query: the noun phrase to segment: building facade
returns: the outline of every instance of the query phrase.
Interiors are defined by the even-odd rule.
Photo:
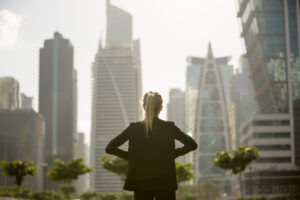
[[[76,157],[79,158],[83,158],[84,160],[84,164],[88,166],[89,165],[88,152],[88,147],[86,143],[85,142],[85,138],[84,133],[80,133],[82,132],[78,133],[78,138],[76,144]],[[85,174],[80,176],[76,182],[77,193],[80,194],[87,191],[89,188],[89,174]]]
[[[187,57],[186,61],[188,65],[187,67],[186,74],[186,90],[185,95],[186,93],[185,102],[185,124],[186,122],[185,128],[186,132],[190,133],[194,138],[195,134],[195,128],[196,111],[197,99],[199,91],[199,82],[201,75],[202,70],[200,69],[203,67],[205,60],[204,58],[194,57],[189,56],[191,57]]]
[[[247,58],[244,54],[240,58],[239,63],[239,67],[235,72],[233,76],[232,85],[232,96],[234,108],[235,122],[234,126],[235,132],[236,137],[235,142],[236,147],[240,146],[239,139],[241,138],[239,138],[242,133],[240,133],[240,128],[243,123],[247,120],[254,114],[256,113],[256,106],[254,98],[254,93],[253,84],[250,78],[249,77],[249,66]]]
[[[54,34],[54,38],[45,40],[44,45],[40,50],[39,83],[39,111],[45,119],[46,125],[46,133],[45,137],[46,141],[45,148],[45,161],[48,165],[52,164],[53,160],[57,158],[66,161],[68,161],[74,158],[74,145],[76,130],[77,113],[76,90],[76,78],[73,66],[73,47],[68,39],[65,39],[60,33],[56,32]]]
[[[19,107],[19,84],[17,80],[12,77],[1,77],[0,80],[0,109],[18,109]]]
[[[230,187],[228,179],[223,171],[211,165],[211,163],[217,151],[227,150],[231,150],[231,143],[229,127],[229,121],[228,108],[230,104],[230,87],[232,76],[232,66],[228,64],[230,57],[225,57],[215,58],[212,51],[211,45],[209,44],[207,55],[203,66],[201,70],[201,75],[199,83],[199,90],[197,99],[196,118],[196,125],[195,138],[199,145],[199,149],[195,152],[196,168],[196,174],[197,184],[208,180],[213,181],[218,184],[222,192],[228,193]]]
[[[178,88],[171,88],[169,92],[169,101],[167,105],[167,120],[172,121],[174,121],[177,126],[182,130],[185,131],[185,92]]]
[[[142,108],[139,101],[141,97],[141,80],[140,57],[140,47],[139,40],[132,41],[131,30],[132,22],[130,14],[112,5],[107,0],[107,37],[105,44],[99,43],[99,48],[92,66],[93,91],[92,104],[91,157],[90,156],[91,167],[96,168],[91,174],[91,188],[97,191],[106,192],[117,192],[122,191],[122,180],[117,176],[101,167],[100,157],[109,156],[105,152],[105,148],[110,140],[123,131],[130,123],[141,119]]]
[[[256,114],[254,115],[240,127],[240,130],[246,129],[249,131],[248,136],[241,135],[246,132],[240,132],[240,142],[246,144],[255,144],[263,156],[253,165],[252,169],[256,176],[256,180],[266,184],[271,175],[283,180],[287,177],[286,174],[295,174],[294,180],[288,180],[294,186],[288,187],[299,187],[299,176],[295,171],[299,166],[299,162],[296,161],[300,153],[297,142],[300,140],[296,134],[298,125],[297,106],[295,102],[299,99],[300,87],[299,80],[300,74],[299,53],[300,41],[299,43],[300,30],[299,26],[300,22],[300,9],[299,0],[276,0],[272,1],[262,0],[237,0],[238,14],[242,31],[241,35],[244,40],[246,52],[246,56],[249,62],[249,76],[252,80],[254,88],[254,97],[257,104],[256,109]],[[284,187],[283,182],[273,181],[272,188],[263,193],[269,196],[274,196],[287,195],[287,190],[283,191],[278,189]],[[258,183],[259,190],[253,188],[249,191],[254,194],[261,194],[262,188]],[[250,173],[245,173],[245,179],[246,183]],[[248,125],[253,128],[248,129]],[[289,189],[288,192],[294,192]]]
[[[36,176],[26,176],[23,185],[26,187],[36,190],[41,190],[43,187],[43,170],[42,165],[44,156],[43,151],[44,147],[45,125],[43,117],[39,114],[31,110],[11,110],[5,109],[7,110],[0,110],[0,160],[12,161],[15,160],[23,160],[27,159],[33,161],[38,168]],[[1,172],[0,179],[0,186],[9,186],[13,185],[14,179],[10,177],[4,176]]]
[[[33,109],[33,97],[30,97],[26,95],[23,93],[21,95],[21,108],[24,109]]]

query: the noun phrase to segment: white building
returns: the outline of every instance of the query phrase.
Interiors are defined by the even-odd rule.
[[[240,131],[241,134],[240,139],[240,144],[243,146],[255,146],[260,153],[260,159],[251,165],[254,171],[261,170],[291,170],[296,168],[292,161],[294,156],[293,143],[293,138],[291,137],[291,133],[290,118],[289,114],[258,114],[254,115],[241,126]]]
[[[93,83],[92,112],[91,154],[91,167],[96,168],[91,175],[91,188],[97,191],[106,192],[115,192],[122,191],[123,184],[120,177],[102,168],[100,161],[100,157],[109,156],[105,152],[105,148],[110,140],[116,136],[132,122],[140,120],[142,111],[139,101],[141,97],[141,81],[139,40],[132,41],[131,31],[132,21],[130,14],[118,8],[113,6],[107,0],[107,39],[105,44],[99,43],[99,48],[92,66]]]
[[[84,160],[84,164],[88,166],[89,166],[88,157],[88,147],[85,141],[84,133],[78,133],[78,138],[76,144],[76,158],[83,158]],[[87,174],[81,175],[76,182],[77,193],[80,194],[88,190],[89,189],[89,185],[88,181],[89,177],[89,173]]]
[[[19,84],[17,80],[12,77],[1,77],[0,80],[0,109],[18,109],[19,107]]]

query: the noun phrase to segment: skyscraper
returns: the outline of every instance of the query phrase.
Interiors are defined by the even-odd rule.
[[[285,195],[282,193],[293,192],[294,187],[299,187],[298,181],[285,180],[288,174],[293,174],[296,176],[298,172],[290,171],[299,168],[300,164],[300,150],[299,146],[300,138],[296,133],[299,121],[296,115],[298,112],[298,101],[300,98],[300,67],[299,56],[300,40],[299,42],[300,31],[299,27],[300,21],[300,9],[299,0],[279,0],[269,1],[265,0],[253,1],[244,1],[238,1],[238,15],[242,30],[241,34],[246,48],[246,57],[249,62],[249,76],[252,80],[255,92],[255,100],[257,103],[257,113],[244,123],[241,127],[243,135],[240,135],[240,143],[254,145],[259,149],[261,154],[260,158],[253,166],[253,171],[257,174],[254,189],[256,195]],[[269,174],[272,174],[273,181],[269,184]],[[247,179],[245,179],[245,187],[247,187]],[[283,182],[289,182],[289,184],[282,185]],[[279,179],[275,180],[276,175]],[[281,188],[285,188],[284,192]]]
[[[202,68],[205,61],[205,59],[204,58],[194,57],[187,57],[187,59],[186,60],[188,64],[186,72],[186,89],[185,96],[186,94],[185,101],[185,122],[186,124],[185,131],[191,133],[194,137],[195,133],[195,123],[196,113],[197,99],[199,91],[199,83],[201,75],[201,68]]]
[[[178,88],[171,88],[169,92],[169,102],[167,105],[167,120],[172,121],[174,121],[179,128],[184,131],[185,131],[185,92]]]
[[[141,118],[141,106],[139,103],[141,96],[141,83],[140,60],[140,47],[139,40],[132,41],[131,29],[132,23],[132,18],[130,14],[112,5],[107,0],[107,32],[105,44],[99,43],[99,47],[92,66],[93,82],[92,113],[91,153],[91,166],[96,169],[91,175],[91,187],[97,191],[110,192],[122,190],[122,181],[119,177],[101,167],[100,158],[104,156],[109,156],[104,152],[106,146],[110,140],[121,132],[130,122],[140,120]]]
[[[64,39],[62,35],[58,32],[54,32],[54,39],[45,40],[44,45],[40,50],[40,60],[39,83],[39,111],[45,119],[46,125],[46,134],[45,138],[46,142],[45,149],[45,161],[49,164],[53,163],[53,159],[58,158],[67,161],[73,159],[74,155],[73,150],[74,138],[74,134],[76,134],[76,110],[76,91],[75,87],[76,81],[75,73],[73,67],[73,47],[68,39]]]
[[[17,80],[12,77],[1,77],[0,80],[0,109],[15,109],[19,108],[19,84]]]
[[[17,109],[13,110],[8,109],[4,110],[0,110],[0,160],[12,161],[18,159],[23,160],[28,159],[34,162],[34,164],[38,167],[36,176],[26,177],[23,185],[29,188],[36,190],[42,189],[43,183],[43,170],[42,165],[44,156],[43,153],[44,143],[45,129],[45,125],[43,117],[39,114],[32,110],[27,110]],[[7,176],[0,174],[0,186],[10,186],[14,183],[14,178]]]
[[[235,71],[232,81],[232,90],[233,100],[235,108],[235,126],[234,128],[236,132],[236,137],[235,144],[237,147],[240,146],[239,142],[240,130],[239,130],[243,122],[244,122],[250,118],[252,114],[254,114],[256,110],[256,107],[254,97],[253,84],[249,78],[249,66],[247,57],[244,55],[240,57],[239,64],[239,69]]]
[[[199,145],[199,148],[196,152],[196,178],[198,183],[208,180],[215,181],[223,192],[229,192],[229,187],[228,180],[223,171],[211,165],[211,163],[217,151],[227,150],[231,150],[231,142],[229,130],[229,122],[228,109],[230,101],[230,84],[232,77],[232,66],[228,64],[231,58],[232,57],[225,57],[215,58],[213,54],[211,45],[209,43],[207,55],[201,71],[201,75],[199,83],[199,90],[197,99],[196,118],[196,123],[195,138]]]

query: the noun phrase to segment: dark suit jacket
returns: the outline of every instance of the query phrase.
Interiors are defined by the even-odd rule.
[[[106,148],[106,153],[115,155],[124,159],[128,160],[128,172],[124,187],[125,190],[130,190],[134,191],[143,190],[177,190],[177,183],[175,169],[175,158],[185,154],[197,148],[197,144],[191,137],[184,133],[172,122],[164,121],[156,117],[153,119],[153,131],[149,133],[148,137],[146,137],[144,123],[142,122],[131,123],[124,131],[110,142]],[[127,141],[129,140],[128,151],[120,150],[122,149],[117,148]],[[180,141],[185,146],[175,149],[175,139]]]

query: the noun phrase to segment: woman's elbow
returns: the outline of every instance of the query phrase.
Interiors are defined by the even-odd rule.
[[[112,153],[112,149],[110,145],[109,145],[105,148],[105,152],[108,154],[111,154]]]
[[[192,150],[196,150],[198,147],[197,143],[195,141],[192,146],[191,145]]]

